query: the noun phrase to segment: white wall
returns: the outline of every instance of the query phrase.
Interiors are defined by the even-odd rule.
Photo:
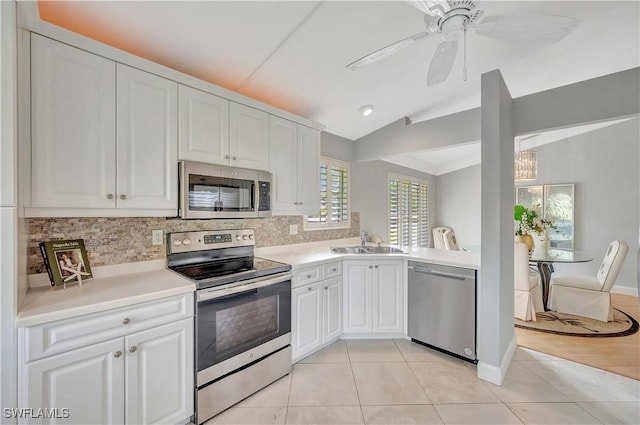
[[[558,264],[553,266],[557,275],[580,273],[595,275],[610,242],[615,239],[625,240],[629,245],[629,252],[615,286],[637,288],[638,284],[636,275],[638,243],[637,236],[639,221],[636,213],[639,203],[638,195],[639,167],[638,157],[640,134],[638,118],[537,148],[538,153],[538,178],[534,184],[575,183],[575,250],[585,252],[595,260],[588,263],[566,265]]]
[[[537,147],[538,157],[538,180],[521,185],[536,185],[562,183],[576,183],[576,225],[575,232],[576,250],[588,253],[594,260],[588,263],[554,266],[556,275],[582,273],[595,275],[609,242],[615,239],[624,239],[629,245],[629,252],[615,286],[637,289],[638,285],[638,231],[640,224],[637,212],[640,204],[639,191],[640,124],[638,118],[550,144]],[[442,175],[437,177],[437,213],[440,224],[453,227],[462,246],[471,245],[480,240],[480,228],[474,222],[480,214],[480,165]]]
[[[326,132],[321,132],[321,154],[322,156],[349,162],[353,161],[354,155],[354,146],[352,141],[350,140],[334,134]]]
[[[17,309],[17,242],[16,232],[17,228],[16,153],[16,79],[15,70],[16,60],[15,37],[16,29],[15,2],[3,1],[0,4],[0,55],[2,59],[0,65],[0,236],[0,407],[5,408],[17,407],[16,339],[15,320]],[[3,423],[15,422],[15,420],[3,417]]]
[[[438,222],[433,224],[451,227],[454,231],[460,248],[464,248],[470,251],[480,252],[480,234],[481,216],[480,212],[481,194],[481,170],[480,165],[476,165],[438,176],[436,180],[437,193],[436,202],[436,207]]]
[[[432,223],[437,222],[435,205],[436,201],[436,177],[431,175],[383,161],[368,161],[366,162],[356,162],[351,165],[352,182],[351,193],[352,210],[360,213],[360,219],[361,227],[371,234],[379,234],[386,243],[388,240],[388,173],[391,172],[419,178],[428,182],[429,221]]]

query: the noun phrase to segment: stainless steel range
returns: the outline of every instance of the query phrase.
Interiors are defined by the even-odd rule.
[[[196,308],[196,390],[195,423],[200,424],[291,371],[291,265],[254,257],[255,234],[252,229],[174,233],[168,235],[168,268],[194,281],[197,285]]]

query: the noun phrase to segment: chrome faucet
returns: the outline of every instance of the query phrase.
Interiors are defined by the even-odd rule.
[[[364,248],[365,248],[367,236],[368,236],[368,232],[366,230],[362,229],[360,233],[361,243],[361,247]]]

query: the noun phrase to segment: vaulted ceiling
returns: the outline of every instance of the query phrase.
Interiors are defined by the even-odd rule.
[[[436,46],[442,41],[440,35],[431,35],[412,44],[394,55],[354,71],[344,68],[347,64],[370,52],[425,30],[424,15],[406,2],[396,1],[256,1],[77,1],[65,2],[40,0],[40,12],[43,19],[157,62],[326,125],[326,131],[354,140],[407,115],[415,122],[478,106],[480,102],[480,74],[499,68],[515,97],[639,66],[640,44],[639,3],[635,1],[485,1],[479,5],[486,16],[526,13],[542,13],[576,18],[580,23],[569,35],[556,44],[526,43],[482,37],[469,30],[467,51],[468,80],[462,78],[463,54],[459,52],[447,81],[427,88],[426,73]],[[364,118],[357,109],[366,104],[374,105],[374,113]]]

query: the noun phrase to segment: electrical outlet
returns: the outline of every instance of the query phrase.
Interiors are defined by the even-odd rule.
[[[298,233],[298,225],[290,225],[289,228],[289,234],[292,235],[297,235]]]
[[[163,243],[163,230],[153,230],[152,233],[152,244],[155,245],[162,245]]]

